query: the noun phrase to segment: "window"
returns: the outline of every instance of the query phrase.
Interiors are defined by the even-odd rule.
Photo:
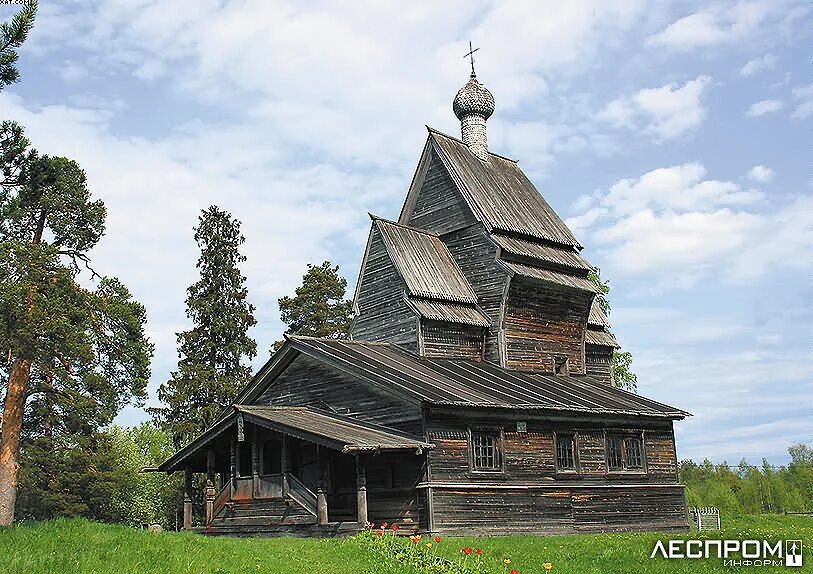
[[[557,470],[576,470],[575,457],[575,440],[574,435],[564,434],[556,434],[556,464]]]
[[[644,460],[642,442],[641,437],[627,437],[607,436],[607,458],[608,468],[610,471],[633,470],[642,470],[644,467]]]
[[[626,454],[626,467],[630,469],[643,469],[643,461],[641,440],[638,438],[628,438],[625,440]]]
[[[622,439],[615,437],[609,437],[607,442],[608,454],[608,468],[611,470],[619,470],[623,469],[622,448]]]
[[[554,374],[559,375],[569,375],[569,365],[567,357],[554,357]]]
[[[495,431],[471,431],[472,466],[474,471],[497,471],[501,470],[501,460],[499,446],[499,433]]]

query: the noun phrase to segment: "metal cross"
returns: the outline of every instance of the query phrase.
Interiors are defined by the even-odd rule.
[[[465,58],[469,57],[471,60],[471,67],[472,71],[471,74],[473,78],[475,76],[474,61],[474,53],[480,49],[480,48],[473,49],[472,47],[472,43],[470,40],[469,44],[470,50],[464,57]]]

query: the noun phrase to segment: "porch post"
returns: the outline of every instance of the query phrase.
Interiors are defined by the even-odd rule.
[[[328,510],[326,494],[327,480],[327,467],[325,457],[324,449],[321,445],[316,445],[317,453],[317,460],[319,471],[319,479],[317,483],[317,512],[318,524],[323,526],[328,524]]]
[[[289,492],[288,476],[289,468],[289,452],[288,454],[289,444],[288,435],[282,433],[281,448],[281,465],[280,467],[282,475],[282,493],[283,497],[287,497]]]
[[[205,489],[205,522],[207,526],[211,524],[214,518],[213,505],[216,495],[216,491],[213,483],[211,479],[208,478]]]
[[[357,522],[361,525],[366,525],[368,521],[367,496],[366,475],[366,460],[364,454],[357,454],[356,459],[357,491],[357,512],[358,510]]]
[[[185,469],[185,484],[184,491],[183,514],[183,526],[184,530],[190,530],[192,526],[192,472],[191,467],[186,466]]]
[[[236,441],[233,437],[230,444],[230,475],[229,479],[232,484],[232,488],[234,488],[236,484],[237,474],[237,448]]]
[[[252,492],[254,497],[258,496],[260,484],[259,473],[259,458],[257,440],[257,429],[255,425],[252,435],[251,450],[252,478],[253,488]]]
[[[207,470],[207,480],[214,483],[215,475],[215,454],[214,449],[210,447],[207,450],[206,466]]]

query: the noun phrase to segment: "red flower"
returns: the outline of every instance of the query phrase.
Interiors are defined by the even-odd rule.
[[[418,538],[413,536],[412,538],[411,536],[411,542],[412,540],[413,544],[417,544],[419,541],[419,539]]]
[[[440,536],[436,536],[434,539],[435,543],[440,543],[442,539],[441,538]]]
[[[392,526],[392,530],[395,531],[397,531],[399,528],[397,524],[393,524]]]
[[[467,555],[467,556],[471,554],[472,550],[471,548],[467,547],[463,549],[462,552]]]
[[[382,537],[383,533],[381,530],[380,530],[376,532],[377,537]]]
[[[375,523],[371,522],[369,524],[369,528],[371,529],[375,528]]]
[[[386,529],[388,525],[388,523],[387,522],[383,522],[381,525],[382,530],[383,529]]]
[[[510,574],[519,574],[518,570],[516,569],[512,569],[510,572]]]
[[[483,550],[479,548],[475,550],[475,554],[479,556],[482,556],[483,554]]]

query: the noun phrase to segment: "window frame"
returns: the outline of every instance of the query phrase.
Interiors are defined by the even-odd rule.
[[[578,474],[580,471],[580,466],[578,454],[578,433],[574,431],[570,432],[558,432],[554,431],[554,464],[556,472],[564,474]],[[572,466],[564,467],[560,465],[559,456],[559,446],[561,438],[566,438],[570,439]]]
[[[470,473],[480,475],[501,475],[505,473],[505,463],[504,442],[503,438],[504,432],[502,427],[492,426],[475,426],[467,428],[467,440],[469,467]],[[497,459],[495,467],[478,467],[476,464],[476,455],[475,451],[474,438],[476,434],[487,434],[494,437],[494,452]]]
[[[605,461],[607,474],[644,474],[648,473],[645,446],[645,431],[637,433],[618,431],[605,431]],[[629,441],[636,441],[639,446],[639,451],[640,465],[630,466],[629,459]],[[611,446],[615,440],[619,446],[619,453],[620,466],[611,466]]]

